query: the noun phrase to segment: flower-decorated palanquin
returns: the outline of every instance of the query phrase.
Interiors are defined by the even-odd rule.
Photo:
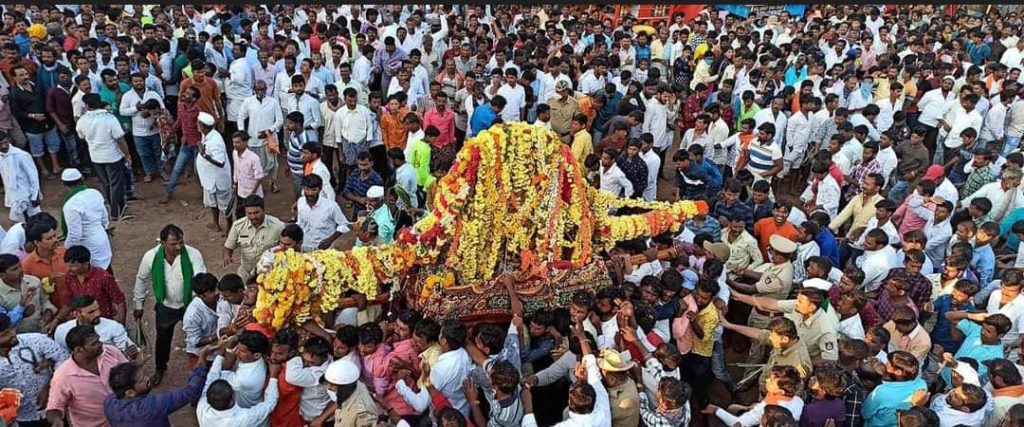
[[[291,321],[304,322],[337,308],[343,293],[352,290],[372,298],[383,292],[394,292],[403,285],[429,315],[449,316],[500,311],[507,300],[503,287],[493,287],[496,276],[502,271],[515,270],[523,287],[521,295],[529,308],[560,304],[571,290],[609,282],[603,265],[593,254],[620,241],[678,230],[686,219],[707,208],[705,204],[686,201],[674,203],[618,199],[589,185],[567,146],[546,128],[519,123],[496,125],[467,140],[447,175],[437,181],[431,210],[411,228],[403,229],[393,244],[342,251],[328,250],[302,254],[291,252],[277,254],[272,267],[259,276],[260,292],[254,315],[262,323],[276,329]],[[610,209],[627,208],[646,211],[642,214],[613,216]]]

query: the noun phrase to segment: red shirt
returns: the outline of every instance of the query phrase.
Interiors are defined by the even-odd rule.
[[[202,137],[198,129],[198,116],[201,110],[197,101],[190,107],[183,102],[178,102],[178,119],[176,123],[176,128],[182,132],[181,141],[183,145],[193,147],[197,146]]]
[[[125,303],[125,298],[114,277],[108,271],[92,266],[82,282],[77,275],[68,274],[65,279],[67,288],[71,295],[85,294],[95,298],[100,308],[101,316],[113,319],[116,313],[115,306]]]
[[[270,415],[270,424],[276,427],[303,427],[305,423],[299,412],[299,404],[302,392],[302,388],[290,384],[286,381],[285,372],[282,368],[278,376],[278,386],[279,398],[276,406]]]

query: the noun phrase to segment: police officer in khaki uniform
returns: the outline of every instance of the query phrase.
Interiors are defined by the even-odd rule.
[[[720,323],[726,329],[734,331],[754,341],[762,344],[772,349],[765,365],[759,377],[759,384],[762,394],[766,393],[765,382],[773,366],[789,365],[795,368],[802,378],[806,378],[813,370],[812,360],[794,322],[786,317],[776,317],[770,322],[765,330],[729,323],[726,319]]]
[[[821,279],[814,278],[803,281],[803,287],[798,293],[796,299],[779,301],[771,298],[758,297],[740,294],[732,294],[735,300],[752,306],[757,310],[774,314],[781,313],[794,322],[799,333],[800,341],[806,345],[809,355],[816,364],[826,361],[838,361],[838,337],[837,330],[839,321],[834,309],[824,309],[823,304],[827,297],[826,291],[831,287],[831,283]]]
[[[379,410],[376,403],[363,383],[359,381],[360,371],[356,365],[347,360],[336,360],[329,365],[323,377],[327,391],[333,401],[337,403],[337,408],[334,419],[336,427],[373,427],[377,425]]]
[[[224,266],[235,263],[234,252],[238,249],[241,253],[237,274],[245,281],[255,274],[257,263],[265,252],[277,244],[285,223],[275,217],[265,213],[263,197],[252,195],[241,200],[246,214],[244,218],[240,218],[234,221],[230,228],[227,239],[224,244]]]
[[[791,261],[793,256],[797,249],[796,243],[780,235],[774,235],[770,237],[769,257],[771,262],[758,267],[756,271],[744,270],[741,275],[758,281],[753,285],[741,283],[730,279],[728,283],[736,293],[741,294],[755,295],[759,297],[781,300],[787,298],[792,287],[794,271]],[[767,311],[754,305],[747,324],[751,327],[758,329],[765,329],[771,320],[782,315],[781,313]],[[766,347],[762,342],[752,341],[748,359],[748,363],[762,363]],[[737,294],[732,296],[737,299]]]

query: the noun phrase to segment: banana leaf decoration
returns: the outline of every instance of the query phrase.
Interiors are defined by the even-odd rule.
[[[396,185],[393,188],[395,192],[398,197],[406,207],[412,207],[411,197],[405,189],[400,186]]]

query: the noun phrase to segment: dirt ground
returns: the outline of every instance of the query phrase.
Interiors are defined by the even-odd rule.
[[[160,229],[167,224],[174,224],[185,230],[185,242],[201,251],[209,273],[219,276],[235,271],[236,265],[223,266],[223,236],[205,226],[210,223],[210,211],[202,206],[202,195],[197,176],[181,181],[170,204],[159,204],[165,187],[160,179],[146,184],[137,176],[136,194],[141,200],[131,202],[128,210],[135,218],[117,224],[112,239],[114,257],[113,266],[117,280],[126,297],[129,311],[133,308],[131,300],[138,265],[143,253],[156,245]],[[168,372],[156,392],[166,391],[183,386],[190,371],[184,352],[184,335],[178,326]],[[285,171],[279,171],[280,193],[266,193],[267,213],[283,220],[293,217],[291,207],[297,196],[293,193]],[[59,180],[44,180],[43,184],[43,210],[59,215],[59,203],[67,192]],[[177,427],[192,427],[197,425],[194,408],[189,406],[171,415],[171,424]],[[155,335],[153,304],[151,296],[146,305],[145,314],[142,320],[150,345],[147,350],[152,354]],[[672,191],[672,181],[666,178],[675,172],[670,160],[663,167],[659,187],[659,199],[669,199]],[[730,395],[716,382],[709,388],[714,403],[727,403]],[[346,235],[337,244],[337,248],[350,248],[354,237]],[[0,223],[6,229],[13,224],[3,214]],[[135,320],[129,315],[127,329],[134,332]],[[85,182],[94,188],[98,186],[98,181],[91,177]],[[155,369],[150,361],[144,369],[151,375]],[[743,359],[737,355],[729,354],[730,361]],[[666,155],[666,159],[672,158],[674,148]],[[742,377],[738,372],[734,372],[734,380]],[[351,220],[351,210],[343,206]],[[701,408],[693,408],[694,416]],[[223,217],[220,224],[226,228]]]
[[[206,227],[210,222],[210,211],[203,207],[198,177],[194,176],[180,183],[171,202],[167,204],[158,203],[164,192],[164,183],[158,180],[145,184],[137,177],[136,194],[141,200],[131,202],[127,211],[135,218],[117,224],[112,239],[114,271],[119,284],[126,297],[129,313],[132,309],[132,292],[140,259],[145,252],[156,245],[160,229],[167,224],[175,224],[184,230],[186,243],[198,249],[203,255],[208,271],[216,276],[234,272],[238,265],[223,266],[223,249],[224,237]],[[184,351],[184,335],[178,326],[168,371],[157,392],[168,390],[183,386],[190,371]],[[292,218],[291,206],[295,199],[289,181],[282,181],[280,193],[267,194],[267,213],[285,220]],[[59,180],[45,180],[42,184],[44,210],[58,217],[60,202],[67,191]],[[148,351],[152,354],[155,337],[153,304],[151,296],[146,305],[143,322],[150,345]],[[197,425],[194,408],[188,407],[171,416],[171,424],[178,427],[191,427]],[[127,327],[130,332],[135,330],[135,320],[129,314]],[[13,225],[5,214],[0,221],[5,229]],[[351,237],[343,237],[342,248],[351,246]],[[98,186],[96,178],[87,178],[87,184],[94,188]],[[150,361],[144,369],[151,375],[155,369]],[[226,227],[222,217],[221,226]]]

